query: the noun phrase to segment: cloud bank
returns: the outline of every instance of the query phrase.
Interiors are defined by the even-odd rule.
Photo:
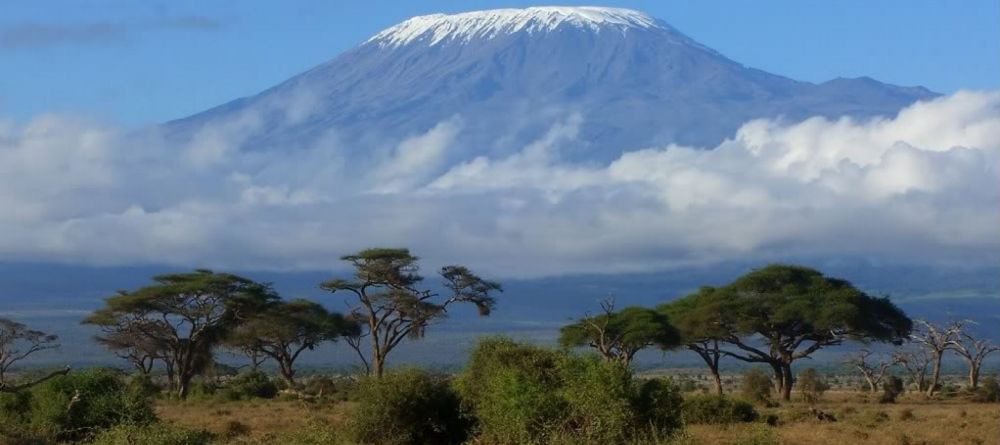
[[[220,21],[208,17],[198,16],[174,16],[170,17],[161,17],[140,22],[105,22],[50,24],[36,23],[23,23],[0,27],[0,48],[11,49],[33,49],[64,45],[80,45],[85,44],[96,45],[113,44],[127,41],[138,33],[155,30],[170,31],[215,31],[221,29],[223,25]]]
[[[646,271],[731,260],[776,261],[798,258],[860,258],[883,262],[989,265],[1000,258],[1000,92],[963,92],[907,107],[895,117],[868,121],[813,119],[800,122],[757,120],[745,123],[733,137],[716,147],[663,146],[625,153],[608,165],[565,162],[560,154],[573,150],[587,117],[571,113],[540,138],[509,157],[475,157],[473,148],[454,145],[466,123],[460,115],[390,146],[350,151],[339,141],[335,128],[311,146],[284,150],[239,150],[241,140],[268,121],[253,113],[199,130],[192,139],[179,144],[155,130],[125,131],[64,116],[41,116],[24,123],[0,120],[0,261],[51,261],[105,265],[144,264],[278,270],[327,269],[338,265],[339,255],[374,245],[409,246],[432,265],[458,261],[498,276],[528,277],[570,273]],[[292,106],[284,119],[298,119],[307,111]]]

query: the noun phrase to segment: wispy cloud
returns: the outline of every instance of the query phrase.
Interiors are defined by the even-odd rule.
[[[325,269],[337,264],[339,255],[374,245],[410,246],[431,265],[458,260],[496,276],[536,276],[568,273],[650,271],[672,266],[734,260],[787,260],[799,257],[861,257],[886,262],[993,265],[999,258],[1000,197],[1000,92],[962,92],[908,107],[891,119],[860,120],[815,118],[795,123],[766,120],[747,121],[733,137],[716,147],[665,146],[626,153],[606,165],[565,162],[559,154],[576,143],[587,118],[571,112],[537,140],[511,155],[471,157],[453,143],[469,122],[460,116],[380,149],[362,150],[341,146],[335,129],[312,146],[269,150],[241,150],[244,139],[280,119],[294,121],[309,113],[308,103],[290,103],[282,116],[270,108],[206,126],[180,147],[152,132],[127,132],[59,116],[42,116],[23,124],[0,120],[0,259],[106,264],[147,263],[251,269]]]
[[[24,23],[0,27],[0,48],[11,49],[31,49],[65,45],[102,45],[119,43],[127,41],[139,33],[150,31],[215,31],[223,28],[223,23],[213,18],[200,16],[176,16],[131,23],[121,22],[103,22],[56,24],[34,23]]]

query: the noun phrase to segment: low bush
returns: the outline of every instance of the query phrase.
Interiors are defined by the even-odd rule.
[[[895,403],[898,396],[902,394],[904,389],[903,380],[896,376],[891,375],[883,380],[882,386],[883,392],[879,399],[879,403],[888,404]]]
[[[578,356],[514,342],[504,338],[482,340],[473,351],[467,368],[456,383],[468,409],[477,421],[478,438],[486,443],[501,444],[553,443],[625,443],[646,436],[666,437],[679,427],[681,399],[677,387],[666,381],[656,380],[638,384],[625,366],[592,356]]]
[[[681,395],[681,389],[670,380],[660,379],[650,379],[642,382],[639,386],[636,402],[640,417],[641,424],[651,426],[657,436],[663,436],[670,435],[682,428],[683,424],[683,399]]]
[[[983,378],[978,388],[974,392],[972,398],[973,401],[979,403],[993,403],[1000,402],[1000,384],[994,376],[988,376]]]
[[[155,423],[146,426],[126,425],[120,425],[104,431],[94,437],[91,445],[134,445],[138,444],[147,445],[205,445],[211,442],[212,436],[209,432],[190,430],[169,426],[159,423]]]
[[[246,400],[256,398],[270,399],[275,397],[278,392],[278,387],[270,377],[262,372],[258,371],[250,371],[236,376],[229,380],[221,389],[219,393],[224,400],[234,401],[235,400]]]
[[[685,422],[696,424],[723,424],[755,421],[758,415],[752,404],[747,402],[716,395],[699,395],[687,397],[683,403],[683,417]]]
[[[795,384],[796,388],[801,394],[804,400],[808,403],[815,403],[821,400],[823,393],[831,387],[816,370],[812,368],[808,368],[800,373]]]
[[[24,420],[29,430],[59,441],[77,441],[89,438],[103,430],[119,425],[144,425],[156,420],[148,396],[140,392],[130,391],[117,371],[102,369],[91,369],[54,378],[32,388],[28,392],[28,407]]]
[[[358,385],[358,404],[351,413],[348,425],[351,436],[358,442],[366,444],[383,445],[456,444],[464,442],[468,438],[469,422],[461,413],[459,399],[446,378],[417,370],[407,370],[387,373],[380,378],[370,377],[362,379]]]
[[[764,372],[759,369],[754,368],[746,372],[743,376],[741,386],[741,393],[744,398],[753,402],[765,403],[770,401],[773,384],[771,378]]]

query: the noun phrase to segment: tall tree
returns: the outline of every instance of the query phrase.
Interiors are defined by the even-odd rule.
[[[163,345],[165,359],[172,370],[174,388],[179,398],[187,398],[191,380],[212,363],[212,351],[239,324],[270,305],[276,298],[269,285],[258,283],[235,275],[202,270],[189,273],[161,275],[153,278],[154,284],[129,292],[122,292],[105,300],[105,306],[83,322],[99,324],[99,320],[129,320],[130,326]]]
[[[728,354],[746,361],[766,363],[771,366],[777,381],[775,385],[784,400],[790,400],[794,379],[792,368],[794,361],[811,356],[815,352],[823,348],[840,344],[847,340],[901,343],[912,329],[912,321],[886,297],[871,297],[844,280],[826,277],[819,271],[805,267],[785,265],[771,265],[743,275],[721,290],[729,301],[725,305],[724,311],[732,316],[727,321],[732,334],[726,340],[740,350],[738,354]]]
[[[732,324],[725,321],[726,315],[723,310],[725,301],[712,287],[702,287],[698,292],[658,306],[657,310],[667,316],[670,322],[679,332],[680,340],[684,347],[701,357],[712,375],[716,394],[723,395],[723,387],[719,367],[721,358],[725,353],[722,347],[732,332],[726,327]]]
[[[294,364],[302,352],[314,349],[324,342],[335,341],[343,336],[357,336],[360,332],[360,327],[356,321],[347,319],[338,313],[331,313],[318,303],[301,299],[277,304],[251,318],[245,323],[235,329],[227,340],[228,344],[237,346],[244,351],[255,351],[274,360],[278,365],[280,375],[293,388],[295,384],[295,373]]]
[[[941,364],[945,352],[952,348],[957,341],[961,330],[961,325],[955,322],[942,326],[937,325],[926,320],[915,320],[916,328],[911,335],[911,341],[923,347],[931,357],[932,372],[930,381],[925,394],[930,398],[936,392],[940,384]]]
[[[450,293],[443,298],[432,290],[418,288],[424,278],[418,274],[418,258],[410,254],[408,249],[376,248],[364,250],[341,258],[353,266],[355,276],[351,279],[334,279],[320,284],[321,288],[331,292],[346,292],[352,295],[350,318],[359,321],[362,327],[360,335],[346,338],[347,343],[356,351],[369,373],[378,377],[382,376],[387,356],[406,338],[415,339],[423,337],[430,323],[446,315],[447,307],[454,303],[469,303],[475,305],[481,316],[488,316],[496,303],[492,293],[502,291],[498,283],[480,278],[463,266],[445,266],[440,271],[444,287]],[[362,343],[366,337],[369,342],[369,352],[366,356],[362,349]]]
[[[877,393],[881,383],[885,376],[889,368],[893,365],[892,361],[881,359],[872,360],[874,353],[867,348],[863,348],[857,352],[848,356],[846,363],[859,371],[869,386],[869,392],[873,394]]]
[[[968,379],[969,387],[973,389],[978,388],[979,378],[982,365],[986,357],[993,352],[1000,350],[1000,346],[992,344],[988,338],[976,338],[971,332],[968,326],[971,322],[965,322],[958,325],[960,331],[957,339],[952,343],[951,348],[957,354],[964,359],[968,367]]]
[[[59,347],[57,336],[29,328],[25,325],[6,318],[0,318],[0,393],[7,392],[15,392],[42,382],[58,375],[62,375],[68,373],[68,368],[54,372],[37,379],[23,382],[15,385],[9,380],[9,373],[15,364],[34,354]]]
[[[640,307],[628,307],[615,312],[613,300],[609,299],[601,302],[602,314],[587,316],[560,329],[559,343],[566,347],[588,346],[594,348],[606,361],[615,361],[629,366],[637,351],[654,346],[664,349],[671,349],[680,345],[680,337],[676,329],[671,325],[666,316],[654,310]]]

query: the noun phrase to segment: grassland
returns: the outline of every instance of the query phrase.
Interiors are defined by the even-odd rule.
[[[832,391],[827,393],[822,401],[812,406],[802,401],[793,401],[770,408],[760,407],[762,422],[726,425],[688,425],[681,437],[674,438],[670,443],[689,444],[761,444],[776,443],[792,445],[932,445],[993,444],[1000,443],[1000,407],[994,404],[978,404],[959,399],[927,400],[918,395],[907,395],[894,405],[869,402],[864,394],[852,391]],[[293,400],[256,400],[232,402],[208,401],[162,401],[157,404],[157,413],[160,418],[174,425],[210,431],[223,438],[221,443],[283,443],[285,438],[310,428],[327,428],[333,438],[352,406],[352,402],[309,402]],[[811,408],[833,416],[836,421],[818,419]],[[769,415],[776,424],[771,427],[764,421]]]

